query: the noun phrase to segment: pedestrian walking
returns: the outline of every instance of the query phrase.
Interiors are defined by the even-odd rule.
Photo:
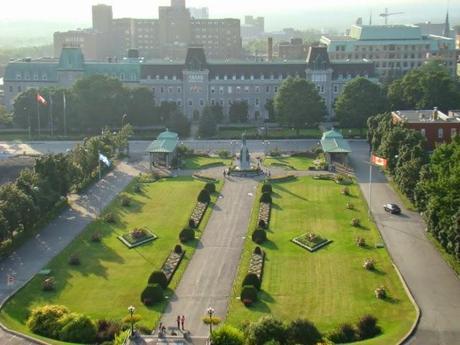
[[[177,327],[180,331],[180,328],[181,318],[179,314],[177,317]]]
[[[226,177],[226,171],[224,168],[223,173],[224,180]]]
[[[185,321],[185,317],[186,316],[182,315],[181,320],[181,326],[183,331],[185,331],[185,326],[184,328]]]

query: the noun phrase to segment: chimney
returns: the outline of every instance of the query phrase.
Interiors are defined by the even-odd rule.
[[[438,108],[436,107],[434,107],[432,115],[432,120],[436,121],[438,118]]]
[[[272,61],[273,59],[273,39],[272,37],[268,37],[268,61]]]

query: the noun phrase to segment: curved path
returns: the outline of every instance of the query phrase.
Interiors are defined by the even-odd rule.
[[[161,320],[165,327],[176,327],[176,321],[177,315],[185,315],[186,319],[185,329],[191,330],[191,336],[200,337],[208,336],[208,327],[202,322],[202,318],[206,313],[206,309],[211,305],[216,311],[216,316],[224,318],[227,312],[227,308],[243,247],[254,199],[257,184],[257,180],[230,177],[226,179],[221,195],[213,208],[213,212],[205,229],[199,244]]]
[[[402,207],[403,212],[401,216],[390,215],[383,210],[383,203],[394,202],[403,205],[399,198],[389,185],[384,175],[375,168],[373,170],[371,207],[374,218],[393,260],[402,274],[417,303],[421,310],[421,318],[413,336],[405,343],[413,345],[460,345],[460,281],[456,274],[445,262],[425,234],[425,223],[419,214],[407,210]],[[369,201],[369,146],[364,142],[352,142],[351,146],[352,150],[351,162],[355,169],[358,181],[365,197]]]
[[[30,239],[7,258],[0,263],[0,300],[2,304],[10,296],[23,286],[39,272],[51,259],[65,248],[78,234],[82,232],[89,223],[126,187],[133,177],[139,175],[139,170],[126,163],[120,163],[113,171],[109,173],[101,180],[80,195],[73,195],[70,201],[71,207],[62,212],[59,217],[50,222],[39,234]],[[0,327],[0,344],[21,345],[41,343],[7,332]],[[15,276],[15,285],[7,286],[7,275]]]

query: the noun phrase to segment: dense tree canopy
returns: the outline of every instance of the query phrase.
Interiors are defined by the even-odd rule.
[[[322,98],[319,94],[314,84],[304,79],[296,78],[288,78],[282,83],[274,100],[275,110],[278,117],[279,121],[298,130],[306,126],[313,126],[319,123],[327,113],[326,107]]]
[[[335,110],[337,119],[342,127],[351,128],[364,128],[368,118],[377,114],[385,112],[387,109],[387,101],[386,96],[380,86],[363,77],[359,77],[354,79],[347,83],[343,91],[337,99],[335,105]]]
[[[236,101],[231,104],[229,111],[229,121],[233,123],[244,123],[248,121],[248,103],[245,101]]]
[[[211,106],[205,106],[201,115],[199,123],[199,133],[200,137],[207,138],[211,137],[215,135],[217,130],[217,116],[214,112]]]

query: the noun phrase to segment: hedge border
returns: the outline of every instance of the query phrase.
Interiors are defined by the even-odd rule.
[[[161,267],[161,271],[166,275],[168,283],[169,286],[169,284],[173,278],[179,266],[185,256],[186,251],[184,250],[182,250],[181,254],[176,253],[173,249],[171,252],[163,263]],[[168,275],[168,273],[164,271],[164,268],[169,259],[173,254],[178,255],[179,255],[179,259],[174,267],[173,271]]]
[[[325,239],[325,241],[313,247],[310,247],[304,244],[297,240],[298,237],[292,239],[291,242],[303,248],[308,250],[308,251],[313,253],[314,252],[327,245],[333,242],[334,241]]]
[[[137,242],[134,244],[132,244],[123,237],[125,234],[118,236],[117,237],[120,241],[130,249],[132,249],[138,247],[142,245],[153,241],[159,238],[158,237],[158,236],[147,229],[143,229],[146,230],[151,236],[139,242]]]

